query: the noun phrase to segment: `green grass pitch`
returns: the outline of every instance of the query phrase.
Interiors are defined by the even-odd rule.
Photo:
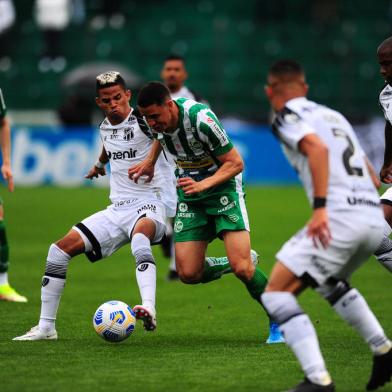
[[[110,258],[91,265],[84,256],[77,257],[70,264],[67,283],[60,306],[57,324],[59,341],[13,342],[12,338],[23,333],[37,323],[40,306],[40,282],[49,245],[66,233],[71,225],[108,205],[107,190],[90,188],[74,189],[42,188],[20,188],[12,195],[3,193],[11,255],[10,281],[16,289],[29,298],[28,304],[0,303],[0,391],[103,391],[116,390],[139,391],[248,391],[279,391],[287,389],[301,380],[302,374],[295,358],[285,345],[268,346],[264,343],[268,330],[267,318],[256,302],[251,299],[242,284],[232,276],[224,276],[221,280],[205,285],[188,286],[178,282],[165,281],[168,264],[158,247],[154,248],[158,269],[157,295],[158,327],[155,333],[146,333],[139,324],[131,337],[120,344],[107,343],[97,336],[92,327],[92,317],[99,304],[111,299],[120,299],[134,306],[139,300],[134,271],[134,264],[128,245]],[[247,200],[251,226],[252,247],[262,254],[261,267],[269,273],[274,261],[274,255],[282,243],[307,221],[310,211],[301,187],[247,187]],[[335,381],[338,391],[363,391],[371,369],[371,354],[360,338],[336,316],[326,303],[313,292],[303,294],[300,301],[314,322],[329,369]],[[389,335],[392,336],[391,291],[392,276],[372,258],[354,277],[352,282],[365,296]],[[221,241],[216,241],[209,247],[209,255],[223,255],[223,247]],[[388,385],[381,391],[392,391],[392,385]]]

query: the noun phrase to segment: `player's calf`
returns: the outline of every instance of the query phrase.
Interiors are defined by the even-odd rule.
[[[288,345],[294,353],[299,361],[307,379],[311,385],[320,389],[294,389],[294,391],[333,391],[333,384],[322,357],[316,333],[312,324],[308,316],[302,310],[293,294],[286,292],[267,292],[261,295],[262,302],[272,319],[278,323]],[[308,385],[301,385],[300,383],[298,387],[304,388]]]

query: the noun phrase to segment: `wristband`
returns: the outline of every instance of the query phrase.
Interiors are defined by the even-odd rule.
[[[313,202],[313,209],[323,208],[327,206],[326,205],[327,199],[324,197],[314,197]]]
[[[105,164],[103,163],[99,160],[98,159],[94,166],[98,168],[99,169],[101,169],[105,167]]]

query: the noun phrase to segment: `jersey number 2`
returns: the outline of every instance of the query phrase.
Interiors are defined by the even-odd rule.
[[[353,143],[348,134],[342,130],[341,129],[333,128],[332,131],[334,135],[334,136],[339,137],[345,138],[348,144],[348,147],[344,150],[342,159],[343,161],[344,166],[346,170],[349,175],[358,176],[363,176],[363,169],[359,167],[354,167],[350,165],[350,161],[351,157],[355,154],[355,148]]]

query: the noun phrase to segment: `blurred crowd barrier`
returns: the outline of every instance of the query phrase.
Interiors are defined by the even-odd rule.
[[[95,186],[107,186],[107,177],[96,181],[85,180],[84,176],[96,161],[102,148],[98,130],[92,127],[68,129],[60,127],[25,127],[14,126],[12,136],[12,156],[15,181],[17,185],[34,186],[48,184],[60,186],[79,186],[91,184]],[[228,133],[244,158],[246,168],[244,174],[247,183],[270,184],[298,182],[297,175],[288,164],[281,151],[280,146],[268,127],[242,126],[235,129],[228,129]]]

